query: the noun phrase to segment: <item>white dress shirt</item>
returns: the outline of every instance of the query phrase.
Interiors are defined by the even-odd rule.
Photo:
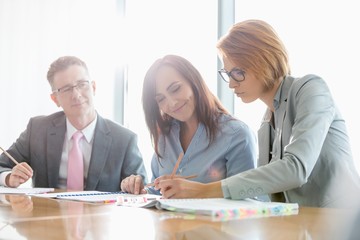
[[[70,123],[68,119],[66,119],[66,126],[67,132],[66,130],[64,141],[59,173],[59,188],[66,188],[67,182],[67,174],[68,154],[72,146],[72,141],[71,137],[78,130]],[[94,135],[97,121],[97,115],[93,122],[92,122],[85,128],[81,130],[84,136],[80,141],[80,147],[82,151],[84,159],[84,176],[86,180],[88,172],[90,162]],[[5,180],[7,176],[11,171],[3,172],[0,176],[0,185],[7,186]]]
[[[66,119],[66,124],[67,130],[65,135],[63,149],[61,159],[59,174],[59,188],[66,188],[67,183],[68,161],[68,155],[73,143],[72,139],[72,135],[78,130],[70,123],[68,119]],[[97,119],[97,116],[94,121],[85,128],[81,130],[84,136],[84,137],[80,139],[79,144],[83,154],[84,162],[84,174],[85,180],[87,177],[91,156],[93,141],[93,136],[94,136]]]

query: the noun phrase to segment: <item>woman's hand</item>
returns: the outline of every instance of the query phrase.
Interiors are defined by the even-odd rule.
[[[145,194],[146,192],[144,188],[144,185],[142,177],[139,175],[132,175],[123,179],[120,186],[122,191],[134,194]]]
[[[154,181],[155,189],[160,191],[164,199],[165,198],[212,198],[223,197],[223,195],[220,181],[215,182],[206,184],[194,181],[187,180],[180,176],[176,176],[172,177],[169,175],[165,175],[158,178]]]
[[[156,190],[160,190],[161,193],[164,198],[197,198],[202,197],[202,189],[204,188],[204,184],[202,183],[187,180],[183,178],[175,176],[173,178],[169,175],[165,175],[167,176],[162,176],[158,178],[154,181],[155,188]]]

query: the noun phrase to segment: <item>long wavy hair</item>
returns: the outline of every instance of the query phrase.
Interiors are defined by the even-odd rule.
[[[213,141],[218,131],[219,127],[218,119],[221,114],[229,114],[229,113],[214,94],[210,90],[206,84],[198,70],[186,59],[180,56],[174,55],[167,55],[162,58],[155,61],[148,70],[144,79],[142,93],[142,103],[146,122],[155,151],[158,157],[161,158],[158,147],[158,143],[160,135],[167,135],[169,132],[173,118],[166,114],[162,114],[155,98],[156,92],[156,77],[158,70],[162,67],[166,66],[174,68],[190,85],[195,97],[195,109],[198,121],[204,125],[206,130],[207,135],[210,139],[209,144]]]

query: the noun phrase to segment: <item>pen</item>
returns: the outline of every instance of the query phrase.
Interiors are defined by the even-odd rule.
[[[179,155],[178,159],[175,165],[171,174],[171,179],[174,178],[175,175],[177,170],[184,155],[184,154],[182,151]],[[181,176],[178,178],[188,179],[195,178],[198,176],[196,175],[191,175],[189,176]],[[154,186],[154,183],[150,183],[146,185],[144,186],[146,187]]]
[[[177,170],[184,155],[184,154],[182,151],[179,155],[178,159],[174,167],[172,172],[171,177],[172,179],[175,175]]]
[[[179,178],[188,179],[196,178],[198,176],[196,175],[190,175],[188,176],[179,176]],[[153,185],[155,185],[153,181],[152,183],[146,184],[145,187],[155,186]]]
[[[182,152],[181,152],[178,157],[177,162],[176,162],[172,172],[171,175],[171,179],[175,176],[176,172],[183,157],[184,153]],[[145,187],[154,186],[154,183],[150,183],[146,185],[145,186]]]
[[[2,150],[6,156],[7,155],[17,166],[19,164],[10,154],[1,147],[0,146],[0,150]]]

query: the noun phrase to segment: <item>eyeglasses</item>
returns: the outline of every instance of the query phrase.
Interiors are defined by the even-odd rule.
[[[78,82],[74,85],[68,85],[58,89],[53,90],[53,93],[68,94],[72,93],[74,88],[75,88],[80,91],[87,90],[89,86],[90,82],[87,80],[82,80],[80,81],[76,81]]]
[[[229,83],[231,78],[235,81],[239,83],[245,80],[245,71],[237,68],[234,68],[229,72],[224,69],[218,70],[218,72],[222,78],[226,83]]]

